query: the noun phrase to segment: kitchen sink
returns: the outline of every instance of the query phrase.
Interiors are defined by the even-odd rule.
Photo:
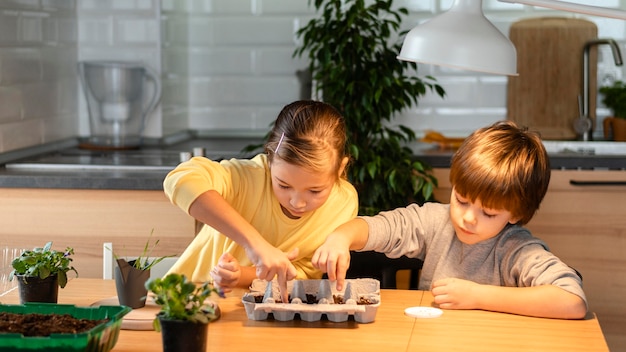
[[[617,156],[626,156],[626,142],[600,141],[542,141],[549,155],[594,155]]]
[[[543,143],[549,156],[551,168],[562,170],[568,169],[575,170],[626,170],[626,142],[600,141],[578,141],[544,140]],[[409,146],[420,160],[435,168],[444,168],[450,166],[451,158],[455,150],[451,149],[442,149],[431,143],[418,142]]]

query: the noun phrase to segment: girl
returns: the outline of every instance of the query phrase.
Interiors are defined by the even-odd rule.
[[[205,158],[197,157],[181,164],[167,175],[164,182],[165,193],[172,202],[205,225],[170,271],[185,274],[195,282],[213,281],[227,292],[236,287],[248,287],[254,278],[270,280],[277,276],[283,300],[287,301],[286,280],[321,278],[322,272],[311,265],[313,251],[320,246],[333,229],[356,216],[358,209],[357,191],[346,179],[346,167],[349,159],[346,153],[346,128],[342,115],[330,105],[315,101],[296,101],[284,107],[277,117],[264,148],[264,152],[251,159],[234,159],[217,162]]]

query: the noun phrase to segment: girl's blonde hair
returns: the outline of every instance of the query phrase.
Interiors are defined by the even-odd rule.
[[[510,212],[514,218],[519,218],[518,224],[522,225],[528,223],[537,211],[547,191],[551,173],[548,155],[538,133],[530,132],[525,128],[519,128],[515,123],[508,121],[500,121],[488,127],[477,130],[467,138],[451,159],[450,182],[460,195],[472,201],[480,200],[483,207],[491,209],[504,209]]]
[[[347,157],[346,148],[346,128],[343,116],[331,105],[319,101],[307,100],[300,100],[286,105],[279,114],[270,133],[264,148],[271,163],[275,158],[279,158],[291,164],[303,167],[316,172],[332,172],[337,174],[345,157]],[[345,167],[341,177],[346,178]]]

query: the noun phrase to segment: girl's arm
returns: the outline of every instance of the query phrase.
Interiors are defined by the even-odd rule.
[[[287,296],[287,281],[295,278],[297,272],[291,262],[297,255],[297,249],[288,254],[281,251],[267,242],[256,229],[237,212],[220,194],[213,190],[209,190],[198,197],[191,205],[189,209],[189,214],[198,220],[212,227],[225,235],[243,247],[248,257],[255,267],[256,277],[266,280],[271,280],[277,276],[281,294],[286,302]]]
[[[478,284],[470,281],[453,278],[439,280],[433,283],[432,292],[436,302],[442,309],[478,309],[538,317],[566,319],[583,319],[587,313],[587,308],[583,299],[576,295],[554,285],[545,285],[529,287],[508,287]]]

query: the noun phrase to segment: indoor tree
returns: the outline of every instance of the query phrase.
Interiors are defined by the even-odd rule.
[[[443,98],[445,92],[432,76],[417,77],[417,64],[399,61],[396,57],[402,45],[390,38],[398,35],[402,16],[409,12],[404,8],[393,9],[392,0],[312,0],[319,16],[312,19],[296,33],[301,42],[294,52],[294,56],[310,58],[309,67],[317,97],[337,108],[345,117],[348,131],[349,151],[353,159],[349,169],[349,178],[359,193],[361,215],[372,215],[382,210],[392,209],[413,202],[421,203],[432,199],[433,188],[437,186],[437,180],[430,172],[430,166],[416,159],[407,143],[416,141],[416,133],[404,125],[392,126],[391,122],[395,114],[418,103],[418,99],[430,89]]]

